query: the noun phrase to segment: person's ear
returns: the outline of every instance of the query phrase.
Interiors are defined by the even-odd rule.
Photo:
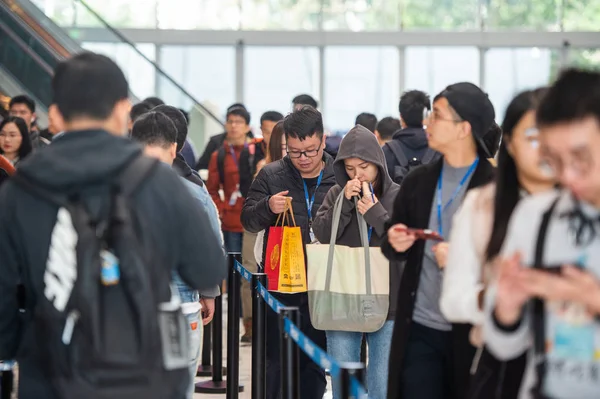
[[[126,135],[128,131],[130,115],[131,108],[131,104],[130,99],[126,98],[118,101],[115,105],[113,109],[113,114],[118,124],[118,130],[122,135]]]
[[[52,124],[54,127],[57,133],[65,130],[65,122],[63,116],[58,107],[56,104],[51,104],[48,110],[48,115],[50,120],[52,120]]]
[[[173,143],[170,148],[169,150],[172,161],[173,160],[176,158],[177,152],[177,143]]]
[[[321,145],[324,150],[326,146],[326,136],[327,135],[323,134],[322,143]]]

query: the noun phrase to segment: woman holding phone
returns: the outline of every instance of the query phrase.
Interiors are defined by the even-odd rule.
[[[553,189],[554,177],[543,168],[539,151],[538,133],[535,124],[535,110],[546,89],[538,89],[524,92],[515,97],[509,105],[502,125],[503,139],[499,152],[496,181],[468,193],[461,208],[454,218],[454,226],[451,234],[440,305],[443,314],[451,322],[472,324],[471,343],[479,348],[471,373],[477,372],[472,380],[469,399],[494,397],[503,398],[516,398],[519,392],[500,392],[500,378],[508,379],[521,378],[525,364],[524,356],[504,364],[495,359],[481,347],[480,327],[484,317],[482,309],[484,293],[492,272],[491,264],[501,249],[512,213],[520,199],[525,196]],[[491,370],[496,371],[491,378],[487,375]],[[505,386],[520,386],[520,384],[501,384]],[[504,375],[500,376],[501,367]],[[501,396],[493,396],[499,392]]]
[[[358,124],[342,139],[334,166],[337,185],[331,188],[317,213],[313,226],[315,236],[320,243],[328,244],[331,237],[335,202],[340,195],[344,196],[337,237],[336,245],[355,247],[362,247],[357,210],[363,216],[369,228],[369,242],[371,247],[379,247],[386,232],[385,225],[389,221],[395,198],[399,190],[399,186],[391,180],[387,170],[384,154],[374,134],[362,126]],[[368,349],[367,383],[370,399],[383,399],[387,397],[388,365],[395,314],[396,296],[400,282],[401,264],[397,262],[390,262],[390,306],[387,319],[382,328],[375,332],[366,334]],[[343,362],[359,362],[363,333],[354,331],[327,331],[327,351],[337,360]],[[338,399],[341,394],[338,380],[333,379],[333,398]]]

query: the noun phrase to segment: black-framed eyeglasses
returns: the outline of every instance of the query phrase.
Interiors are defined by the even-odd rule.
[[[321,148],[322,144],[320,144],[318,148],[314,150],[300,151],[290,151],[288,147],[287,149],[288,157],[296,159],[299,158],[303,155],[307,157],[308,158],[312,158],[317,157]]]

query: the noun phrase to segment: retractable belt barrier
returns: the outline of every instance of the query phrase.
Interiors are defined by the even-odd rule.
[[[344,372],[349,375],[349,387],[348,387],[349,398],[363,399],[368,397],[365,389],[355,374],[348,374],[348,369],[334,359],[305,335],[293,321],[284,316],[284,331],[295,343],[315,364],[319,365],[322,369],[330,371],[331,376],[337,379],[343,376]],[[263,283],[256,281],[256,286],[252,288],[262,297],[264,301],[274,312],[279,314],[282,310],[291,309],[284,305],[273,296],[269,292]],[[240,276],[251,283],[253,282],[253,274],[246,269],[236,260],[234,264],[235,270]],[[253,389],[253,399],[263,398],[254,396],[254,386]],[[343,382],[346,379],[342,378]],[[346,392],[346,389],[341,390]]]

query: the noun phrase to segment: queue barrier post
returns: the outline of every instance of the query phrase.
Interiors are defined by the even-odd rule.
[[[223,342],[223,323],[222,319],[223,315],[223,310],[222,295],[220,295],[215,298],[215,311],[212,323],[212,365],[212,379],[207,381],[199,382],[195,385],[195,393],[220,394],[226,394],[226,383],[223,379],[223,356],[222,352]],[[233,257],[229,255],[229,262],[231,267]]]
[[[298,307],[281,307],[279,314],[280,340],[281,366],[281,395],[282,399],[300,399],[299,374],[299,348],[294,341],[285,330],[285,323],[286,319],[297,326],[300,325],[300,315]]]
[[[264,399],[266,396],[266,319],[267,305],[261,295],[259,289],[259,284],[266,288],[267,284],[267,275],[263,273],[257,273],[252,275],[251,286],[252,284],[252,307],[253,311],[252,328],[253,332],[252,341],[252,378],[251,395],[252,399]]]
[[[239,384],[239,357],[240,335],[240,311],[241,303],[240,299],[241,281],[241,277],[236,267],[236,262],[241,263],[242,259],[240,253],[229,253],[228,307],[227,359],[227,369],[228,373],[227,382],[227,390],[226,395],[227,399],[238,399],[239,393],[244,391],[244,387]]]
[[[365,367],[363,363],[342,363],[340,370],[340,379],[339,377],[341,394],[340,397],[343,399],[359,399],[353,389],[353,379],[356,379],[360,384],[364,384],[364,375]]]

